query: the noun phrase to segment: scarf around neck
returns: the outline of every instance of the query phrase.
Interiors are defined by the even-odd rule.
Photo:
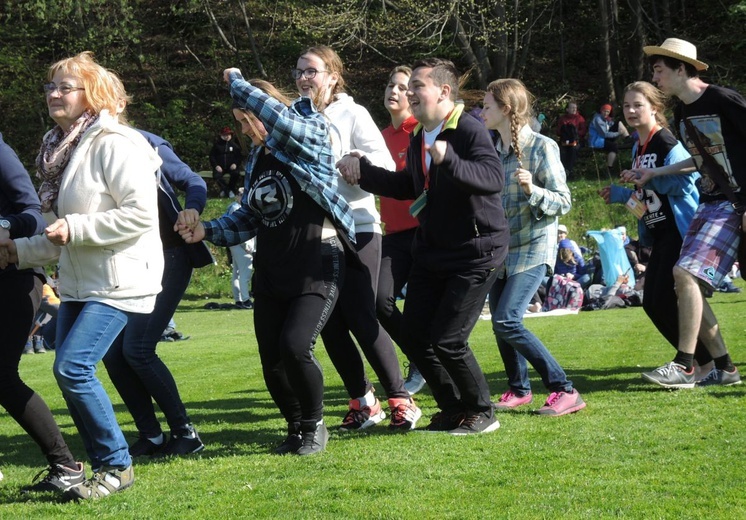
[[[37,175],[42,181],[38,193],[41,203],[41,213],[50,212],[56,204],[63,174],[73,153],[86,131],[98,120],[99,116],[86,110],[73,124],[69,130],[65,131],[58,125],[45,135],[38,155],[36,159]]]

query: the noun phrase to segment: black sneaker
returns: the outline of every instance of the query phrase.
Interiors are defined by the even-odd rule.
[[[302,441],[301,447],[296,452],[297,455],[303,456],[315,454],[319,453],[325,450],[328,439],[328,431],[324,423],[322,422],[317,425],[316,430],[310,431],[305,431],[301,433]]]
[[[198,453],[204,449],[204,445],[192,424],[190,424],[185,427],[183,432],[177,433],[172,433],[170,438],[162,450],[158,455],[163,456],[185,455]]]
[[[83,483],[85,480],[85,471],[82,463],[78,462],[75,469],[57,464],[53,464],[38,473],[34,478],[31,485],[23,487],[21,493],[40,492],[63,492],[76,485]]]
[[[140,437],[133,444],[129,446],[129,453],[131,457],[150,456],[154,455],[162,450],[165,446],[165,438],[161,432],[161,443],[157,444],[145,437]]]
[[[494,417],[494,412],[491,410],[484,412],[468,412],[460,426],[448,432],[452,435],[466,435],[492,432],[500,427],[500,422]]]
[[[288,434],[286,438],[274,451],[275,454],[280,455],[285,455],[291,453],[296,453],[302,445],[302,437],[300,431],[300,423],[293,423],[288,425]]]
[[[426,427],[426,431],[433,432],[449,432],[459,427],[464,420],[465,416],[462,412],[454,412],[440,411],[432,416],[430,424]]]

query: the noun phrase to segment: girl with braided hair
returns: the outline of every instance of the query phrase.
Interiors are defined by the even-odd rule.
[[[495,405],[497,410],[507,410],[531,403],[533,399],[527,369],[527,360],[540,375],[550,394],[544,405],[535,413],[556,416],[574,412],[586,407],[585,403],[559,364],[540,340],[523,326],[523,313],[545,276],[550,274],[556,258],[557,244],[558,216],[567,214],[571,207],[571,199],[557,145],[553,140],[532,131],[530,125],[533,97],[521,81],[514,79],[500,79],[490,83],[484,96],[482,116],[487,128],[497,132],[496,150],[502,161],[505,174],[505,186],[502,193],[502,200],[510,230],[510,240],[508,256],[489,295],[489,304],[498,347],[505,366],[509,387]]]

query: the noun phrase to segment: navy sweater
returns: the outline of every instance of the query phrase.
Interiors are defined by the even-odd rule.
[[[433,272],[449,272],[478,267],[493,268],[500,266],[506,257],[509,239],[509,231],[501,201],[501,194],[504,184],[504,173],[488,132],[481,122],[470,116],[464,115],[462,106],[458,104],[437,139],[446,141],[448,146],[444,161],[439,165],[432,164],[429,172],[430,180],[426,204],[417,217],[420,223],[413,247],[414,259]],[[361,187],[365,190],[380,195],[402,200],[416,199],[423,192],[425,179],[422,166],[423,128],[417,127],[412,135],[405,168],[395,173],[374,166],[363,157],[361,161]]]

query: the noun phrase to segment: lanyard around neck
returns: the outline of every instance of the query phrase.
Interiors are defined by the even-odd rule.
[[[638,137],[638,143],[637,152],[634,159],[634,163],[635,167],[640,167],[639,163],[639,159],[644,156],[648,145],[653,137],[659,129],[657,125],[654,126],[649,133],[647,138],[644,144],[640,148],[640,142]]]
[[[429,188],[429,180],[430,182],[429,170],[426,159],[425,140],[425,136],[426,132],[423,126],[422,139],[421,156],[423,175],[424,173],[424,189],[426,192]],[[441,123],[440,128],[436,135],[436,138],[442,132],[447,122],[450,118],[453,111],[453,108],[446,116]]]

